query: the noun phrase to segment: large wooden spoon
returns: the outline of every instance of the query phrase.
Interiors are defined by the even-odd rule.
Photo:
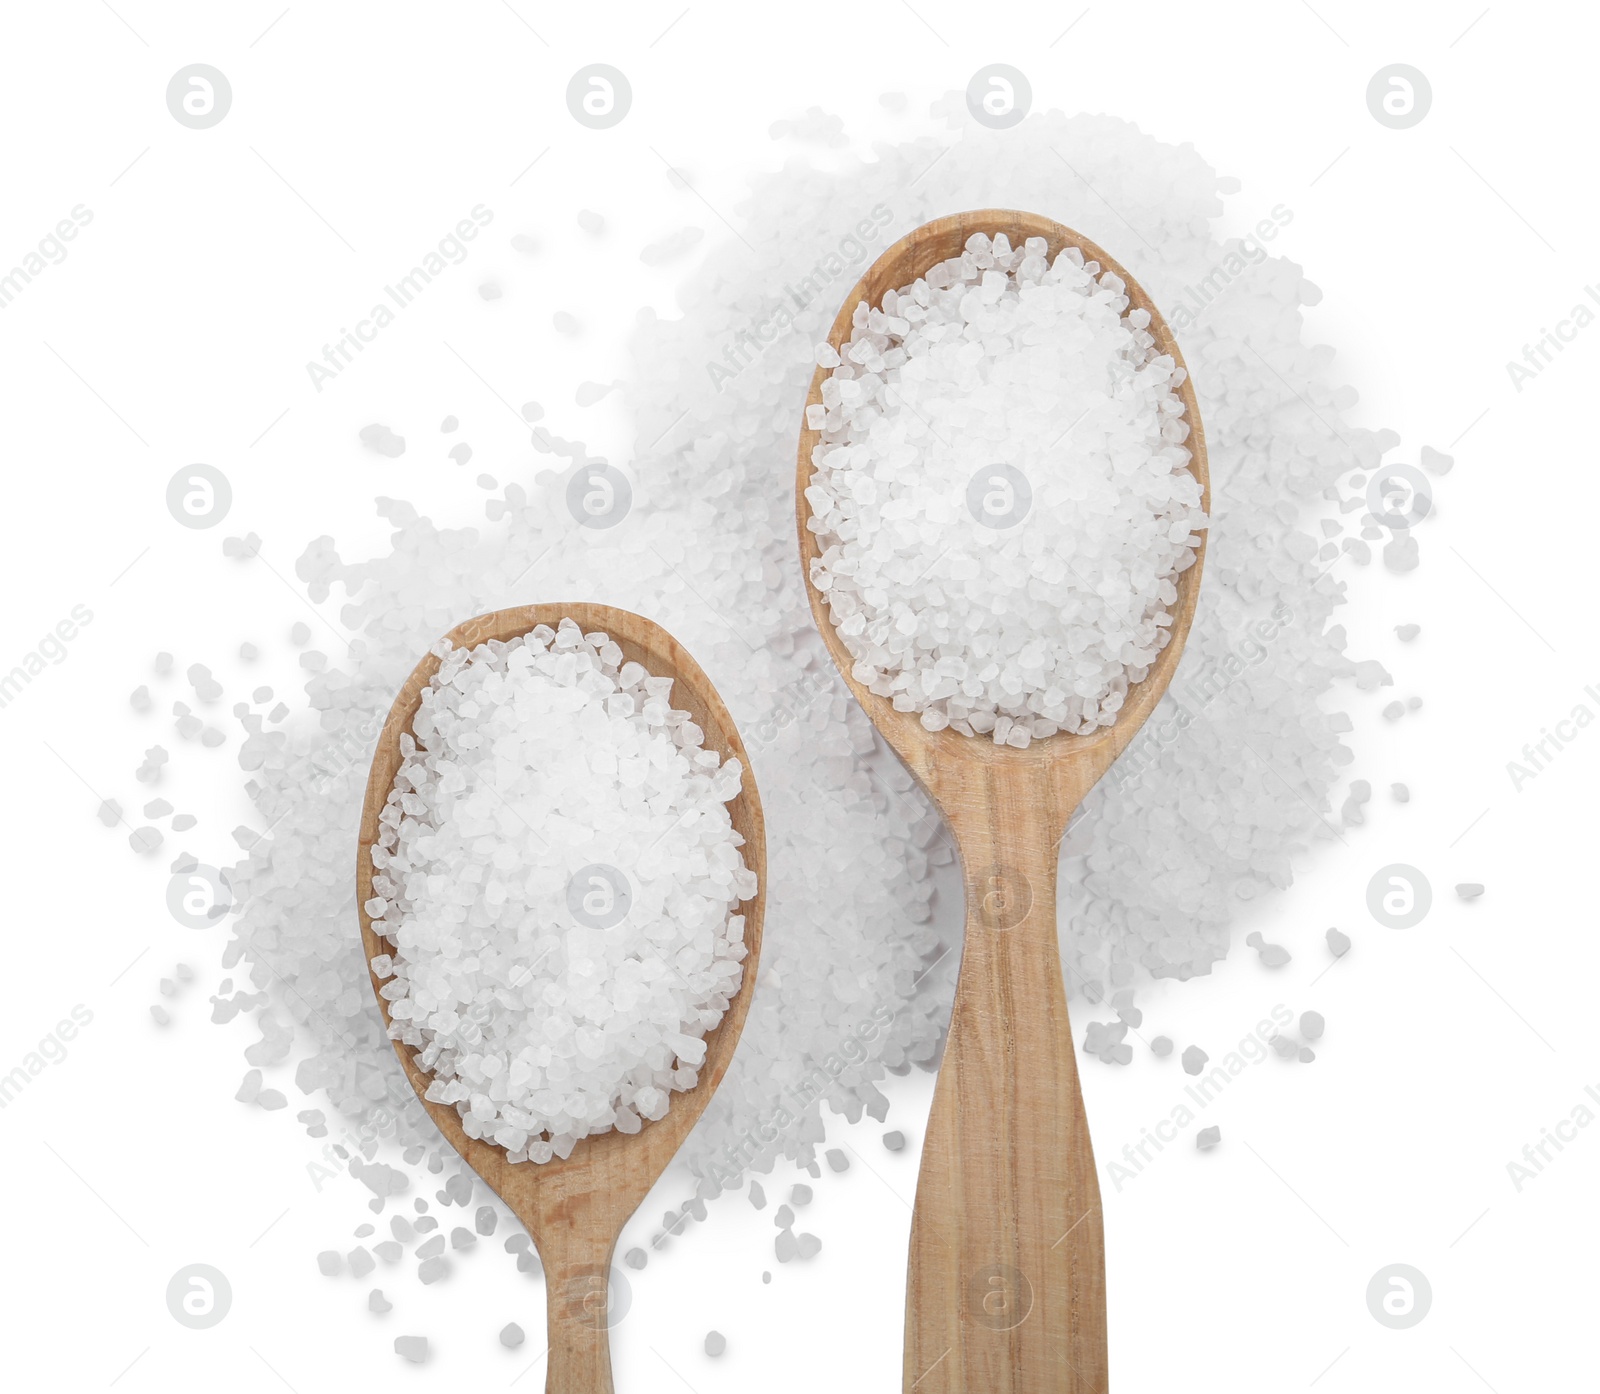
[[[706,748],[740,761],[744,771],[740,793],[729,805],[733,825],[744,838],[743,857],[759,884],[754,898],[742,903],[746,949],[741,986],[717,1028],[706,1036],[707,1053],[694,1089],[672,1093],[667,1114],[631,1136],[614,1131],[579,1140],[568,1159],[510,1164],[500,1146],[467,1136],[455,1107],[422,1098],[432,1077],[415,1063],[413,1047],[393,1042],[404,1070],[442,1134],[526,1226],[544,1265],[548,1308],[547,1394],[609,1394],[612,1389],[608,1330],[623,1314],[613,1297],[612,1255],[619,1233],[672,1158],[725,1075],[746,1017],[758,969],[766,880],[764,820],[747,753],[726,707],[700,666],[665,630],[638,615],[598,604],[576,603],[519,607],[486,614],[460,625],[447,636],[456,648],[507,640],[569,617],[587,633],[601,630],[653,675],[675,678],[671,700],[703,729]],[[378,740],[362,813],[356,880],[358,907],[372,897],[371,849],[378,839],[379,819],[401,762],[400,736],[410,731],[424,691],[440,663],[431,653],[420,662],[400,691]],[[359,914],[367,961],[386,951],[363,907]],[[387,1028],[389,1004],[379,993],[377,1001]],[[383,984],[373,975],[374,993]]]
[[[904,1390],[933,1394],[1103,1394],[1108,1381],[1103,1231],[1098,1183],[1075,1063],[1057,935],[1056,894],[1058,846],[1074,811],[1149,716],[1171,680],[1194,615],[1203,555],[1178,578],[1170,642],[1126,700],[1114,725],[1087,737],[1061,733],[1019,750],[947,729],[934,733],[851,677],[853,662],[809,576],[820,550],[805,493],[820,433],[806,427],[800,437],[797,489],[798,540],[814,618],[845,681],[876,727],[945,816],[959,849],[966,887],[965,941],[950,1026],[925,1139],[911,1234],[905,1337]],[[1150,311],[1150,331],[1161,351],[1183,361],[1165,321],[1139,285],[1096,245],[1066,227],[1025,211],[985,210],[944,217],[919,228],[885,251],[844,300],[828,339],[837,351],[849,341],[856,305],[879,306],[884,292],[908,285],[939,262],[959,255],[972,233],[1005,233],[1015,248],[1027,237],[1045,237],[1051,256],[1071,245],[1122,280],[1132,307]],[[1191,381],[1181,387],[1193,472],[1210,502],[1205,444]],[[816,370],[807,404],[819,403],[829,369]]]

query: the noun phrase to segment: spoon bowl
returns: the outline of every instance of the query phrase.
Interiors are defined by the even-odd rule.
[[[671,1093],[667,1114],[631,1135],[614,1130],[580,1139],[566,1159],[511,1164],[503,1147],[467,1136],[455,1106],[425,1099],[432,1075],[417,1065],[415,1048],[394,1039],[394,1049],[420,1100],[446,1139],[527,1228],[544,1265],[548,1308],[547,1394],[608,1394],[612,1390],[608,1330],[623,1313],[613,1298],[612,1256],[620,1229],[661,1175],[727,1072],[747,1014],[758,968],[767,877],[763,815],[747,752],[719,694],[696,662],[665,630],[636,614],[595,603],[531,605],[496,611],[465,622],[446,636],[457,649],[508,640],[569,617],[587,633],[602,631],[651,674],[676,679],[671,701],[703,730],[705,748],[742,763],[741,791],[728,805],[733,826],[744,837],[744,864],[757,876],[757,893],[738,907],[745,918],[745,956],[740,988],[717,1027],[705,1036],[706,1056],[693,1089]],[[377,742],[361,817],[356,884],[362,939],[368,963],[387,949],[363,907],[372,895],[371,850],[379,838],[379,819],[401,763],[400,737],[412,733],[412,723],[441,660],[431,653],[418,664],[397,696]],[[389,1005],[379,991],[383,981],[373,974],[372,984],[386,1029],[390,1023]]]
[[[1107,1386],[1104,1248],[1099,1192],[1075,1062],[1056,927],[1056,876],[1059,844],[1076,809],[1152,712],[1172,679],[1196,610],[1206,534],[1191,565],[1176,578],[1170,640],[1141,682],[1131,685],[1115,723],[1086,736],[1061,732],[1018,749],[948,728],[933,732],[852,677],[854,661],[810,576],[821,549],[806,496],[821,432],[804,426],[799,445],[796,503],[801,561],[814,620],[848,688],[948,822],[960,855],[967,899],[965,938],[952,1015],[925,1140],[911,1235],[905,1339],[904,1390],[924,1394],[1101,1394]],[[973,233],[1006,233],[1014,248],[1031,236],[1046,239],[1050,258],[1069,246],[1123,281],[1130,309],[1147,309],[1157,350],[1184,364],[1168,325],[1138,283],[1096,245],[1067,227],[1026,211],[984,210],[942,217],[913,231],[883,253],[846,297],[828,337],[835,351],[848,344],[857,305],[879,306],[886,291],[908,285],[940,262],[958,256]],[[1191,465],[1208,512],[1210,500],[1205,444],[1192,379],[1179,386]],[[831,369],[817,368],[806,405],[818,404]]]

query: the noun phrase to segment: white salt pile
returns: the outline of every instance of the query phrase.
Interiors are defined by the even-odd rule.
[[[978,126],[959,91],[940,100],[923,134],[829,156],[825,170],[798,153],[728,208],[755,254],[707,255],[683,287],[681,316],[642,315],[621,402],[633,415],[634,451],[616,462],[650,484],[618,528],[581,528],[567,508],[562,472],[590,458],[554,421],[534,437],[553,482],[527,477],[521,436],[492,445],[502,486],[485,511],[433,521],[403,501],[380,500],[389,541],[342,557],[332,537],[312,539],[295,567],[310,600],[337,618],[354,642],[306,679],[298,719],[275,726],[248,715],[238,756],[255,813],[227,882],[237,910],[223,967],[249,973],[248,1007],[275,1062],[295,1050],[295,1085],[354,1135],[370,1178],[377,1148],[438,1141],[380,1029],[355,935],[348,848],[374,741],[399,683],[452,615],[473,614],[545,595],[582,594],[653,615],[696,653],[750,741],[768,823],[769,878],[763,979],[732,1066],[683,1153],[709,1196],[786,1155],[809,1164],[824,1141],[823,1112],[885,1117],[884,1075],[937,1060],[960,931],[959,896],[931,898],[951,859],[935,812],[878,743],[820,647],[795,556],[793,501],[797,416],[815,369],[813,353],[855,277],[895,238],[957,207],[1031,208],[1116,251],[1167,316],[1192,368],[1219,498],[1208,528],[1207,589],[1171,692],[1087,803],[1063,846],[1060,935],[1070,993],[1098,1003],[1150,976],[1191,978],[1228,954],[1238,903],[1288,885],[1305,848],[1335,834],[1330,795],[1351,758],[1340,690],[1356,673],[1339,620],[1351,558],[1318,556],[1320,522],[1367,507],[1351,471],[1373,471],[1399,438],[1352,423],[1355,396],[1304,322],[1319,294],[1298,264],[1278,253],[1247,264],[1221,237],[1225,202],[1240,190],[1191,146],[1165,144],[1114,117],[1035,112],[1007,131]],[[414,435],[454,405],[446,385],[403,426]],[[764,334],[779,286],[793,326]],[[1234,199],[1231,214],[1252,222],[1253,202]]]
[[[1190,472],[1180,387],[1186,374],[1149,333],[1150,313],[1131,309],[1123,281],[1070,247],[1049,261],[1042,236],[1013,249],[1006,236],[975,233],[960,256],[936,264],[876,307],[857,305],[848,346],[819,345],[816,361],[833,370],[806,419],[820,433],[807,495],[821,552],[810,571],[854,660],[854,677],[935,732],[946,727],[1019,748],[1063,730],[1083,735],[1113,723],[1128,693],[1169,641],[1176,576],[1193,565],[1204,519],[1199,482]]]
[[[613,1128],[629,1134],[666,1115],[671,1091],[693,1089],[706,1055],[705,1034],[715,1028],[741,985],[745,920],[736,907],[757,890],[725,803],[739,792],[743,768],[708,749],[689,712],[670,707],[673,679],[651,675],[607,636],[564,619],[557,630],[541,624],[524,637],[463,650],[439,641],[440,667],[424,691],[371,855],[374,895],[364,907],[394,951],[373,960],[391,1015],[390,1036],[418,1048],[417,1064],[434,1075],[426,1097],[456,1106],[468,1135],[504,1146],[513,1162],[567,1157],[578,1139]]]

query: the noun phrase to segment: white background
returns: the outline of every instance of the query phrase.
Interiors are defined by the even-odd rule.
[[[1455,455],[1411,576],[1349,568],[1351,652],[1382,659],[1397,685],[1352,700],[1358,775],[1376,786],[1368,821],[1301,863],[1295,888],[1254,906],[1246,922],[1296,954],[1274,974],[1241,945],[1211,979],[1145,994],[1146,1027],[1221,1054],[1276,1003],[1328,1017],[1316,1063],[1253,1066],[1207,1114],[1224,1142],[1200,1155],[1189,1132],[1119,1190],[1105,1166],[1183,1098],[1176,1061],[1082,1067],[1105,1196],[1113,1376],[1121,1390],[1571,1389],[1591,1381],[1598,1128],[1589,1128],[1518,1194],[1506,1166],[1600,1082],[1593,1030],[1592,729],[1517,793],[1504,766],[1600,680],[1592,637],[1594,331],[1519,394],[1504,367],[1598,280],[1591,152],[1595,20],[1575,6],[1339,3],[958,6],[949,0],[755,5],[186,5],[71,0],[8,12],[0,113],[7,131],[0,264],[11,266],[80,202],[94,221],[0,316],[6,506],[0,668],[19,661],[77,604],[95,615],[67,653],[6,707],[7,979],[0,1070],[8,1070],[80,1002],[94,1021],[0,1116],[8,1195],[7,1367],[18,1387],[315,1391],[369,1383],[541,1387],[543,1291],[491,1241],[428,1290],[403,1266],[363,1282],[317,1274],[315,1252],[352,1246],[367,1194],[346,1177],[315,1187],[299,1097],[272,1115],[232,1102],[252,1030],[208,1023],[220,939],[176,925],[162,900],[171,854],[231,860],[227,830],[247,816],[232,755],[172,740],[167,717],[128,710],[157,648],[210,664],[230,687],[295,679],[288,626],[310,616],[292,562],[322,532],[358,557],[384,538],[370,499],[395,494],[452,523],[477,515],[476,473],[527,470],[526,433],[511,408],[537,397],[553,431],[610,446],[628,435],[611,401],[575,408],[576,383],[624,374],[623,339],[640,303],[669,312],[680,270],[642,267],[641,246],[689,222],[715,256],[748,172],[784,158],[767,126],[820,105],[863,141],[930,130],[926,103],[996,60],[1028,74],[1037,106],[1120,114],[1244,181],[1225,221],[1241,233],[1278,202],[1295,212],[1279,244],[1326,293],[1309,319],[1363,399],[1357,417]],[[619,1390],[898,1389],[905,1248],[929,1079],[896,1082],[891,1120],[914,1144],[891,1156],[874,1125],[829,1130],[860,1159],[844,1177],[825,1173],[800,1224],[825,1243],[812,1264],[775,1264],[771,1215],[731,1197],[638,1275],[613,1347]],[[320,396],[303,365],[478,202],[496,214],[470,256]],[[131,772],[157,739],[176,753],[165,792],[203,823],[145,860],[93,817],[102,796],[135,810],[151,793]],[[194,460],[224,469],[235,499],[221,528],[189,532],[165,511],[166,480]],[[600,60],[630,76],[635,107],[613,131],[583,130],[562,99],[570,74]],[[1432,81],[1433,109],[1410,131],[1385,130],[1366,110],[1367,79],[1390,62],[1412,63]],[[226,1321],[194,1332],[169,1317],[163,1292],[174,1271],[197,1261],[224,1271],[234,1292]],[[1365,910],[1368,878],[1391,861],[1421,868],[1436,899],[1415,929],[1385,930]],[[227,74],[234,105],[215,129],[186,130],[165,109],[167,79],[193,61]],[[1395,1261],[1429,1276],[1433,1308],[1413,1329],[1386,1330],[1367,1312],[1367,1280]],[[161,1030],[147,1012],[178,959],[199,971]],[[478,455],[466,471],[447,461],[436,423],[453,412]],[[377,420],[409,439],[395,462],[360,448],[356,430]],[[646,1204],[626,1248],[687,1192],[673,1177]],[[252,529],[265,539],[259,564],[224,559],[220,539]],[[434,1355],[418,1370],[391,1351],[397,1333],[427,1334]],[[585,322],[577,341],[558,339],[548,317],[564,307]],[[1415,692],[1426,706],[1392,726],[1379,707]],[[1356,942],[1326,977],[1329,924]],[[574,224],[584,206],[609,220],[598,242]],[[246,637],[265,651],[249,675],[231,657]],[[530,1332],[520,1352],[495,1341],[512,1318]],[[370,1317],[365,1293],[380,1282],[396,1310]],[[720,1362],[699,1348],[713,1326],[730,1340]],[[886,89],[910,94],[903,118],[878,106]],[[1481,902],[1458,902],[1458,881],[1486,883]],[[682,167],[698,192],[670,186],[665,164]],[[796,1177],[764,1178],[775,1204]]]

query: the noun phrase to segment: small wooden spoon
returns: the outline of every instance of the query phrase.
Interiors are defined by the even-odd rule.
[[[820,432],[805,427],[798,446],[797,513],[801,559],[814,618],[845,681],[880,732],[945,816],[959,849],[966,887],[965,941],[950,1026],[924,1144],[910,1243],[903,1390],[934,1394],[1099,1394],[1107,1388],[1104,1245],[1099,1192],[1074,1057],[1057,936],[1056,889],[1058,846],[1073,813],[1151,713],[1172,677],[1194,615],[1204,550],[1178,579],[1170,642],[1129,695],[1114,725],[1087,737],[1060,733],[1019,750],[947,729],[933,733],[852,678],[853,660],[809,576],[820,550],[805,493]],[[1045,237],[1051,257],[1068,245],[1123,280],[1131,307],[1150,311],[1150,332],[1161,351],[1184,363],[1165,321],[1139,285],[1096,245],[1064,226],[1025,211],[985,210],[944,217],[919,228],[884,252],[845,299],[828,338],[837,351],[849,341],[856,305],[879,306],[885,292],[908,285],[939,262],[960,255],[971,234],[1005,232],[1015,248],[1027,237]],[[1210,504],[1206,452],[1192,381],[1181,386],[1192,470]],[[816,370],[807,404],[819,403],[830,369]]]
[[[755,897],[742,903],[747,951],[740,988],[716,1029],[706,1036],[707,1055],[693,1090],[672,1093],[667,1114],[631,1136],[613,1130],[578,1141],[568,1159],[510,1164],[502,1147],[467,1136],[455,1107],[422,1098],[432,1078],[414,1062],[415,1049],[395,1040],[395,1050],[416,1092],[444,1136],[525,1225],[544,1263],[548,1309],[547,1394],[609,1394],[613,1390],[607,1329],[624,1315],[612,1305],[612,1255],[620,1230],[664,1170],[724,1077],[743,1027],[757,974],[767,878],[763,813],[746,751],[727,709],[701,667],[665,630],[638,615],[594,603],[522,606],[486,614],[460,625],[447,636],[453,646],[470,648],[493,639],[505,641],[569,617],[586,632],[603,631],[653,675],[674,677],[673,706],[689,712],[705,734],[705,746],[744,766],[740,793],[729,805],[733,825],[744,838],[743,857],[759,883]],[[356,880],[358,907],[372,897],[371,848],[378,842],[379,820],[401,762],[400,736],[410,731],[424,691],[440,663],[431,653],[417,666],[400,691],[378,740],[362,812]],[[359,921],[367,960],[388,951],[362,907]],[[386,1028],[390,1022],[389,1003],[377,995]],[[375,995],[384,981],[372,975]]]

